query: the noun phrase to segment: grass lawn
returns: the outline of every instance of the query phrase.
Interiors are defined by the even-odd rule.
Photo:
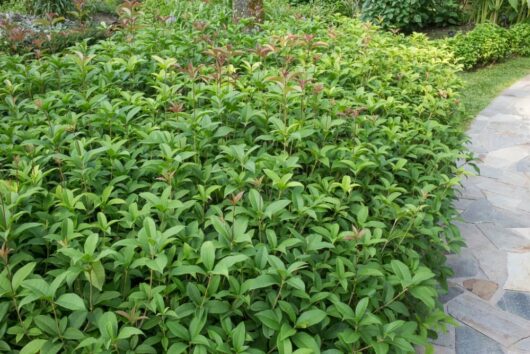
[[[505,89],[526,75],[530,74],[530,58],[514,58],[502,63],[493,65],[473,71],[460,73],[464,81],[464,86],[462,90],[462,98],[468,114],[464,124],[465,128],[475,116],[482,110],[497,96]]]

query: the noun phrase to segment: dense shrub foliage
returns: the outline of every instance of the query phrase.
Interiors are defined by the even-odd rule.
[[[386,28],[396,28],[408,31],[425,27],[431,25],[441,26],[459,24],[462,19],[462,10],[458,1],[450,0],[403,0],[399,1],[393,0],[364,0],[362,3],[362,17]]]
[[[54,55],[30,62],[16,56],[0,56],[0,193],[0,349],[7,352],[42,353],[292,353],[409,352],[448,320],[436,298],[448,272],[443,256],[460,245],[458,230],[452,226],[454,190],[462,171],[454,161],[467,158],[458,124],[457,80],[443,50],[432,47],[423,36],[395,37],[349,19],[337,19],[334,26],[320,20],[288,18],[264,25],[260,33],[251,33],[232,23],[227,8],[201,2],[181,3],[173,18],[160,17],[135,32],[125,31],[92,47],[81,45],[65,55]]]
[[[530,23],[520,23],[510,28],[512,44],[512,49],[514,54],[522,56],[530,56]]]
[[[442,46],[446,46],[453,52],[458,63],[462,64],[465,69],[472,69],[476,67],[501,61],[513,55],[519,55],[526,56],[530,55],[530,24],[524,23],[518,24],[508,29],[489,23],[477,25],[472,31],[465,33],[459,33],[454,37],[442,41]]]
[[[469,69],[477,66],[496,62],[506,58],[512,51],[509,31],[495,24],[487,23],[478,25],[474,30],[464,34],[460,33],[447,41],[449,45],[466,69]]]

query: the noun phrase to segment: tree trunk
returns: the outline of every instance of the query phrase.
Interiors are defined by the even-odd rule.
[[[256,24],[261,23],[264,17],[263,0],[233,0],[233,15],[236,22],[242,19],[250,18],[254,20]]]

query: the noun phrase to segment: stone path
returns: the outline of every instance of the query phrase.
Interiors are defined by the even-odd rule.
[[[449,256],[449,265],[453,267],[455,274],[451,282],[450,292],[443,298],[447,312],[459,322],[460,326],[449,330],[434,342],[436,353],[480,354],[497,353],[530,353],[530,75],[505,91],[486,108],[475,120],[468,132],[472,142],[470,146],[479,158],[478,165],[482,174],[467,179],[461,192],[461,197],[457,204],[465,221],[459,225],[467,244],[461,254]]]

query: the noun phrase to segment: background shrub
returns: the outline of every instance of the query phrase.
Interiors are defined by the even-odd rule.
[[[530,56],[530,23],[521,23],[513,26],[510,30],[512,41],[512,47],[514,54],[524,56]]]
[[[462,18],[462,12],[460,4],[456,1],[424,0],[406,0],[402,1],[388,0],[364,0],[362,3],[362,17],[385,28],[398,28],[406,31],[410,31],[432,25],[441,26],[459,24]]]
[[[226,6],[199,2],[180,3],[172,18],[160,17],[136,30],[126,30],[91,47],[81,44],[68,53],[26,62],[20,56],[0,56],[0,144],[0,346],[3,351],[100,353],[121,352],[152,353],[276,353],[411,352],[449,320],[437,299],[449,270],[444,265],[445,254],[460,247],[458,229],[452,225],[454,188],[463,172],[454,162],[467,157],[458,123],[460,117],[456,93],[459,83],[445,51],[431,46],[424,36],[402,37],[379,33],[369,25],[334,17],[334,23],[314,18],[288,17],[264,24],[262,32],[250,33],[233,24]]]
[[[470,69],[478,66],[497,62],[506,58],[513,53],[512,44],[512,36],[510,31],[497,25],[488,23],[478,25],[471,31],[465,34],[461,33],[452,38],[447,39],[445,43],[451,48],[459,62],[463,65],[465,69]]]

